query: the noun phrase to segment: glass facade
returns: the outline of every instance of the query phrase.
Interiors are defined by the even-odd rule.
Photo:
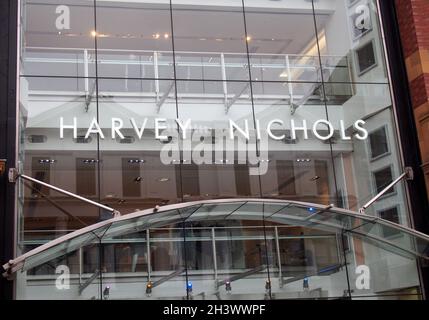
[[[227,0],[144,0],[114,1],[22,0],[20,22],[20,170],[27,175],[113,208],[125,215],[160,206],[216,199],[272,199],[310,203],[347,209],[356,212],[404,171],[382,40],[376,0],[321,0],[317,1]],[[293,213],[311,215],[311,206],[301,212],[287,206],[276,213],[262,204],[237,206],[230,204],[232,214],[247,213],[250,217],[212,219],[210,207],[188,208],[186,212],[160,213],[157,221],[140,230],[116,236],[109,227],[76,242],[65,255],[19,273],[16,298],[59,298],[234,298],[238,299],[337,298],[420,298],[420,283],[415,259],[394,253],[354,234],[320,229],[316,223],[304,225],[266,219],[265,214]],[[22,182],[18,189],[18,253],[24,253],[60,236],[110,218],[109,213],[34,183]],[[401,181],[364,212],[369,216],[385,219],[409,228],[410,217],[406,185]],[[61,266],[66,267],[79,290],[55,289],[53,284]],[[355,286],[356,278],[366,265],[373,273],[370,288]],[[378,230],[380,236],[401,242],[402,236],[391,230]],[[207,219],[187,219],[194,213],[203,214],[207,209]],[[356,224],[356,229],[368,234],[372,227]]]

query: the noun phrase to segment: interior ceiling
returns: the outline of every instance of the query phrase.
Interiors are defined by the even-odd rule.
[[[97,7],[98,47],[104,49],[154,50],[165,51],[172,51],[171,37],[170,16],[169,10],[148,8]],[[212,52],[235,52],[242,53],[246,51],[242,13],[236,12],[198,10],[194,8],[175,10],[173,14],[175,41],[175,49],[179,51]],[[309,13],[252,13],[246,14],[250,51],[264,53],[280,53],[299,54],[315,37],[313,16]],[[26,46],[34,47],[77,48],[94,48],[94,39],[91,33],[94,29],[93,21],[94,13],[92,7],[82,6],[70,6],[71,15],[70,30],[56,30],[55,21],[58,16],[53,5],[31,4],[26,7]],[[329,15],[318,15],[317,20],[318,30],[322,30],[328,19]]]

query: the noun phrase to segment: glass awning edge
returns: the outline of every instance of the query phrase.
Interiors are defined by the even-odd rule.
[[[429,259],[429,236],[413,229],[376,217],[335,207],[311,203],[274,199],[262,199],[243,198],[239,199],[222,199],[197,201],[156,207],[136,212],[123,216],[117,217],[80,229],[44,244],[16,258],[11,260],[3,265],[4,272],[3,276],[10,277],[19,270],[26,269],[25,263],[28,259],[42,254],[48,250],[55,250],[68,241],[76,239],[80,236],[92,233],[101,240],[105,233],[101,232],[101,238],[96,231],[106,230],[117,224],[127,224],[127,221],[131,224],[141,217],[153,217],[170,212],[187,209],[193,207],[201,207],[205,205],[215,205],[224,206],[234,204],[264,204],[285,206],[285,208],[307,208],[313,210],[309,210],[309,217],[313,217],[317,218],[317,212],[321,214],[328,212],[341,218],[346,217],[367,222],[371,225],[379,225],[383,227],[393,228],[402,234],[409,236],[417,249],[402,247],[400,248],[417,257],[421,257],[425,259]],[[378,239],[388,245],[399,246],[390,241],[373,235],[367,235],[373,239]],[[348,232],[349,230],[339,225],[332,225],[340,232]],[[316,226],[318,223],[323,224],[323,219],[317,220],[311,223]],[[184,222],[199,210],[194,210],[192,214],[183,219]],[[307,221],[313,219],[296,220],[299,227],[301,221]],[[150,223],[143,228],[147,229],[151,228]],[[277,220],[282,220],[282,216],[277,216]],[[264,216],[264,212],[260,212],[262,219]],[[421,245],[424,249],[420,251],[418,249]],[[164,224],[168,225],[168,219],[166,219]],[[290,221],[285,216],[284,220]],[[124,228],[124,233],[129,229]],[[79,241],[76,246],[79,247]]]

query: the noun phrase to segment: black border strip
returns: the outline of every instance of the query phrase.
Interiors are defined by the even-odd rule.
[[[413,228],[428,235],[429,233],[429,207],[423,170],[421,166],[422,164],[419,144],[411,97],[402,45],[400,38],[400,34],[395,1],[389,0],[379,0],[380,11],[382,18],[382,22],[385,35],[385,42],[387,49],[387,54],[390,64],[389,69],[390,69],[393,92],[393,96],[396,106],[398,128],[401,136],[401,143],[403,150],[403,154],[405,165],[413,168],[414,172],[414,180],[409,182],[408,185],[412,210]],[[421,277],[426,297],[429,297],[429,267],[421,267]]]
[[[0,176],[0,261],[7,261],[13,258],[14,254],[15,236],[15,185],[8,182],[7,172],[9,168],[15,167],[16,141],[16,136],[17,130],[16,119],[17,61],[17,41],[18,1],[14,0],[4,0],[0,2],[0,159],[7,159],[6,169],[6,173]],[[13,282],[5,279],[0,275],[0,300],[10,300],[14,298],[14,289]]]

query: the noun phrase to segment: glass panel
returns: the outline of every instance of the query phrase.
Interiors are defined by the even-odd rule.
[[[21,74],[39,76],[65,76],[82,77],[95,76],[95,32],[94,14],[93,2],[80,0],[30,0],[23,1],[22,22],[23,27],[21,31],[22,45],[21,59],[22,63]]]
[[[178,81],[178,114],[181,125],[187,129],[180,129],[180,135],[183,163],[180,167],[180,176],[182,183],[183,201],[189,201],[216,198],[242,198],[259,196],[259,186],[257,172],[257,163],[255,133],[249,83],[241,82]],[[249,141],[235,129],[234,133],[229,129],[233,120],[249,137]],[[229,134],[233,133],[233,140]],[[208,185],[207,181],[212,181]]]
[[[181,198],[179,162],[168,162],[168,158],[176,156],[173,160],[180,160],[177,140],[176,107],[172,81],[144,80],[99,80],[99,88],[100,96],[98,105],[99,111],[99,122],[104,134],[100,139],[99,143],[101,162],[101,198],[103,202],[110,206],[116,207],[123,214],[129,213],[161,205],[176,203]],[[135,195],[127,193],[130,186],[136,191]],[[157,138],[157,134],[171,138],[163,139]],[[124,184],[124,178],[128,180],[129,188]],[[124,170],[128,172],[128,176],[124,177]],[[170,150],[173,154],[169,155]]]
[[[29,77],[21,79],[20,92],[22,120],[20,124],[21,137],[20,142],[20,167],[24,174],[73,193],[79,194],[95,201],[99,201],[97,188],[98,174],[97,141],[93,140],[82,143],[74,137],[85,136],[92,118],[96,116],[94,96],[85,96],[81,90],[88,79],[50,78]],[[37,241],[41,244],[48,239],[53,239],[70,232],[103,220],[103,213],[97,208],[81,201],[64,195],[32,182],[22,181],[19,197],[23,205],[19,215],[20,225],[20,234],[19,241]],[[42,135],[46,138],[35,143],[31,137]],[[91,86],[95,82],[92,79],[88,82]],[[61,130],[61,118],[63,122],[63,130]]]
[[[371,83],[388,83],[384,52],[380,28],[376,1],[372,0],[366,1],[356,1],[351,6],[350,1],[340,0],[323,0],[314,2],[315,13],[317,24],[317,32],[325,82],[348,82]]]
[[[387,250],[366,238],[352,236],[350,240],[353,242],[357,254],[358,253],[355,270],[351,269],[349,273],[353,299],[386,299],[390,300],[395,299],[421,299],[421,292],[419,286],[416,261],[414,257],[409,257]]]
[[[246,38],[241,0],[232,0],[227,2],[219,0],[196,4],[184,5],[178,0],[173,0],[172,4],[175,54],[177,74],[178,79],[219,80],[247,80],[249,77]]]
[[[170,7],[169,1],[163,0],[155,3],[151,1],[140,1],[136,3],[115,2],[114,4],[101,2],[97,3],[97,23],[98,75],[104,77],[137,78],[172,78],[174,73],[173,66]]]
[[[286,1],[273,3],[269,0],[244,0],[250,58],[252,67],[252,80],[259,81],[300,81],[319,82],[320,73],[313,13],[311,1]]]

